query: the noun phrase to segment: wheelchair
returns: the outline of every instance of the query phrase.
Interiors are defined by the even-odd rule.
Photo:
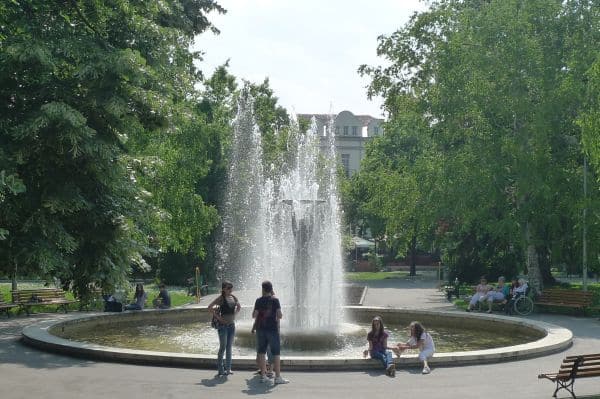
[[[512,300],[513,304],[512,303],[514,313],[524,316],[529,315],[533,311],[534,305],[531,293],[531,287],[528,287],[525,293]],[[509,302],[507,306],[511,303]]]

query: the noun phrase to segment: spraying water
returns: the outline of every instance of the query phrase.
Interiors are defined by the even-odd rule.
[[[296,122],[289,136],[287,162],[278,171],[271,166],[267,177],[263,164],[261,135],[253,116],[253,99],[248,95],[242,95],[238,104],[238,111],[234,124],[234,132],[223,219],[223,233],[218,248],[219,259],[218,268],[219,276],[233,280],[245,289],[256,289],[264,279],[271,280],[284,308],[286,327],[291,330],[336,330],[343,320],[342,262],[339,201],[337,189],[336,166],[332,129],[328,129],[325,135],[318,134],[315,121],[306,133],[300,132]]]

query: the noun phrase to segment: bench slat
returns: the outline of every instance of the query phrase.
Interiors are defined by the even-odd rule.
[[[13,303],[19,306],[29,314],[30,308],[33,306],[60,305],[66,313],[67,309],[66,305],[77,302],[78,301],[65,298],[66,293],[62,289],[56,288],[42,288],[40,289],[33,289],[13,290],[12,293]]]

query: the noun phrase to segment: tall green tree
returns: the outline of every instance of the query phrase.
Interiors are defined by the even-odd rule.
[[[65,285],[73,281],[75,292],[83,293],[90,282],[110,286],[124,278],[132,262],[136,262],[146,246],[147,236],[139,228],[153,211],[139,187],[134,153],[145,149],[155,135],[177,130],[187,99],[199,77],[192,61],[200,56],[188,50],[194,36],[212,27],[206,16],[211,11],[225,11],[212,0],[148,1],[142,2],[123,0],[106,3],[91,0],[71,1],[16,0],[3,3],[0,15],[0,94],[5,100],[0,106],[0,139],[10,169],[25,185],[27,192],[7,198],[0,209],[0,224],[10,231],[10,238],[0,242],[1,270],[5,273],[29,273],[44,277],[59,277]]]
[[[425,205],[438,209],[437,215],[445,214],[455,238],[468,236],[475,231],[488,242],[505,243],[509,247],[521,247],[530,279],[534,286],[541,287],[543,281],[551,282],[550,265],[572,259],[579,239],[581,162],[580,132],[574,122],[583,98],[569,82],[581,80],[594,50],[588,51],[580,33],[598,31],[597,21],[593,15],[593,1],[464,1],[446,0],[432,3],[429,11],[415,15],[404,28],[380,40],[379,53],[391,62],[387,67],[362,67],[361,71],[372,77],[371,94],[383,94],[391,122],[402,118],[404,98],[411,98],[429,124],[422,130],[431,137],[443,164],[443,172],[437,184],[443,187],[442,197],[433,197]]]

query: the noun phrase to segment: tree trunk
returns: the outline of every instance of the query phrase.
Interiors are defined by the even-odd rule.
[[[416,234],[413,234],[413,236],[411,240],[410,249],[410,255],[411,253],[410,260],[410,271],[409,275],[412,276],[416,276],[416,255],[417,257],[416,250],[416,245],[417,239]]]
[[[14,263],[15,265],[14,270],[13,272],[11,288],[14,291],[18,289],[17,279],[18,265],[16,259]]]
[[[539,265],[539,260],[537,251],[532,238],[530,222],[528,221],[526,224],[525,232],[526,252],[526,262],[528,274],[529,285],[535,288],[537,292],[541,292],[543,288],[543,283]]]
[[[551,265],[550,252],[547,245],[542,245],[537,247],[538,259],[539,263],[539,267],[541,275],[542,286],[547,286],[556,284],[556,279],[552,276],[551,269]]]

